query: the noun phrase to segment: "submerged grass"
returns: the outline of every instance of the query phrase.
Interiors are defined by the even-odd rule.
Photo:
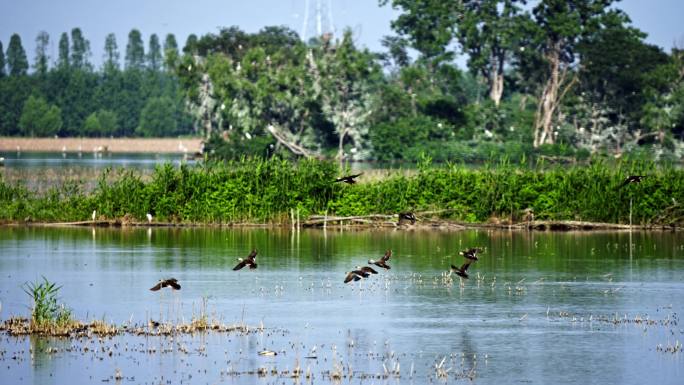
[[[303,218],[313,214],[344,215],[394,214],[405,211],[438,211],[441,218],[466,222],[521,221],[531,213],[539,220],[575,220],[617,223],[630,223],[630,206],[633,224],[684,224],[684,171],[670,166],[657,167],[648,162],[625,162],[610,165],[596,161],[586,166],[520,167],[504,162],[470,170],[462,165],[431,166],[429,160],[421,163],[417,171],[410,174],[399,172],[382,179],[364,180],[354,186],[331,182],[343,173],[335,163],[312,160],[293,162],[281,160],[243,159],[239,161],[175,167],[169,164],[158,167],[149,178],[133,171],[108,170],[103,173],[92,191],[86,191],[82,184],[70,182],[42,193],[33,192],[21,184],[9,184],[0,179],[0,220],[18,222],[29,220],[52,222],[89,220],[94,209],[100,219],[133,218],[142,222],[150,212],[156,221],[171,222],[218,223],[253,222],[262,223],[287,223],[293,210]],[[627,175],[649,175],[642,182],[619,187]]]

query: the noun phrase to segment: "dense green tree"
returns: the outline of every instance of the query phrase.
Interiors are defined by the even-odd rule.
[[[43,76],[47,74],[48,68],[49,59],[48,55],[49,41],[49,35],[46,31],[41,31],[36,38],[36,53],[35,57],[34,66],[35,71],[38,75]]]
[[[459,15],[459,1],[427,0],[420,1],[408,0],[378,0],[381,6],[391,3],[392,8],[402,10],[398,18],[391,23],[392,28],[402,36],[406,36],[414,49],[420,52],[423,58],[436,63],[453,58],[453,50],[448,48],[453,41],[454,31]]]
[[[175,118],[176,113],[176,109],[175,105],[171,99],[167,97],[153,97],[148,100],[140,115],[140,124],[136,130],[139,135],[150,137],[166,136],[170,134],[175,134],[177,130],[177,122]]]
[[[639,30],[628,25],[629,21],[626,15],[618,13],[612,13],[603,18],[604,27],[587,36],[578,44],[577,51],[581,58],[579,91],[584,93],[585,97],[596,103],[606,104],[617,115],[610,118],[614,123],[618,115],[630,115],[630,120],[638,123],[641,107],[645,102],[647,95],[644,91],[648,86],[648,74],[659,66],[669,63],[669,56],[658,47],[644,43],[646,34]]]
[[[5,60],[5,56],[3,46],[1,40],[0,43],[0,79],[6,76],[5,65],[6,67]]]
[[[590,35],[602,27],[603,17],[610,13],[617,13],[621,11],[609,9],[614,0],[542,0],[532,10],[536,24],[535,36],[537,42],[536,47],[529,47],[540,53],[546,63],[546,76],[538,103],[538,112],[534,127],[534,140],[533,145],[537,147],[546,143],[555,144],[554,123],[561,101],[576,79],[571,72],[571,66],[575,61],[575,54],[579,43],[582,37]]]
[[[9,76],[19,76],[27,74],[28,66],[28,62],[26,54],[21,42],[21,38],[17,33],[11,35],[9,44],[6,55],[7,65],[9,69]]]
[[[201,37],[194,45],[198,54],[205,57],[215,53],[221,53],[236,60],[240,60],[249,47],[251,49],[250,36],[236,26],[226,28],[221,28],[218,34],[208,34]],[[192,47],[193,45],[190,41],[190,35],[185,47]]]
[[[105,72],[109,73],[113,71],[119,70],[120,66],[119,62],[120,58],[120,54],[119,53],[115,35],[112,33],[110,33],[106,36],[105,41],[104,49],[103,66]]]
[[[65,88],[59,94],[57,101],[62,110],[62,116],[64,124],[60,132],[60,136],[77,136],[83,126],[84,121],[89,114],[96,109],[95,91],[97,87],[98,75],[88,71],[77,71],[70,72]]]
[[[74,69],[85,70],[90,70],[92,65],[89,63],[90,51],[90,45],[89,40],[85,39],[80,28],[73,28],[71,31],[71,65]]]
[[[158,36],[154,33],[150,36],[148,49],[147,60],[148,68],[153,71],[160,71],[162,64],[162,56],[161,47]]]
[[[116,134],[117,122],[116,114],[114,112],[107,110],[100,110],[92,113],[85,119],[84,126],[84,134],[88,136],[108,136]]]
[[[198,52],[197,51],[198,37],[194,34],[190,34],[187,38],[185,44],[183,48],[183,53],[189,55],[193,55]]]
[[[178,45],[174,34],[168,33],[165,38],[163,48],[164,52],[164,61],[165,69],[169,72],[174,71],[179,61],[179,56]]]
[[[267,26],[262,29],[250,39],[251,41],[249,44],[253,46],[258,46],[266,50],[267,53],[283,50],[292,49],[301,44],[301,40],[296,32],[289,28],[284,26]]]
[[[19,123],[19,127],[23,135],[28,136],[51,136],[57,134],[62,127],[61,112],[57,106],[51,106],[42,98],[31,95],[24,105],[23,111]]]
[[[61,69],[69,68],[70,66],[69,40],[67,33],[62,33],[60,37],[59,44],[58,58],[57,63],[57,67]]]
[[[380,57],[387,66],[393,65],[397,67],[405,67],[409,65],[411,60],[407,50],[408,46],[406,39],[396,36],[384,36],[381,41],[382,46],[388,50],[387,54],[382,53]]]
[[[522,26],[528,20],[528,16],[523,14],[520,5],[524,4],[526,0],[484,0],[480,1],[472,1],[460,2],[458,6],[459,19],[457,25],[457,37],[462,49],[468,56],[468,66],[473,73],[479,74],[487,81],[490,99],[498,106],[501,100],[504,89],[504,70],[523,39],[520,35],[523,31]]]
[[[323,112],[328,120],[333,123],[338,139],[338,146],[337,156],[341,161],[344,157],[345,151],[344,145],[349,137],[350,147],[351,158],[362,159],[369,156],[371,145],[367,137],[370,116],[372,109],[371,87],[373,82],[380,73],[380,69],[374,60],[374,56],[366,50],[359,50],[354,46],[351,31],[346,30],[341,41],[333,45],[324,45],[318,58],[310,58],[310,71],[314,80],[315,99],[320,98]]]
[[[128,42],[126,47],[125,64],[125,69],[131,69],[140,70],[144,68],[145,62],[145,58],[144,47],[142,37],[140,32],[136,29],[132,29],[128,35]]]
[[[18,124],[25,102],[31,93],[33,86],[33,81],[31,77],[27,76],[10,76],[8,77],[0,78],[0,134],[5,135],[15,135],[20,134]]]

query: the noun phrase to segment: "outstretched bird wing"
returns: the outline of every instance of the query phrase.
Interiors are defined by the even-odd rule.
[[[363,266],[365,267],[361,267],[360,270],[367,273],[378,274],[378,272],[374,269],[373,268],[368,266]]]
[[[254,261],[258,253],[259,252],[255,249],[253,249],[249,255],[248,254],[247,259]]]
[[[392,254],[392,250],[390,249],[389,248],[381,259],[382,262],[386,262],[387,261],[391,258]]]
[[[161,281],[158,282],[158,283],[151,288],[149,289],[152,291],[157,291],[161,289],[162,287],[163,282]]]
[[[347,283],[353,280],[356,281],[357,281],[361,278],[354,272],[348,272],[344,280],[344,283]]]
[[[248,261],[247,259],[241,261],[232,269],[235,271],[242,269],[243,267],[247,265]]]
[[[362,175],[364,173],[360,173],[358,174],[354,174],[338,178],[333,182],[338,182],[355,183],[354,178],[356,178]]]

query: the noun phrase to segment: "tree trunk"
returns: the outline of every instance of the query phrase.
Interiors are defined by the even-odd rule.
[[[490,92],[489,96],[491,100],[495,103],[495,106],[499,106],[502,97],[504,86],[504,78],[503,74],[492,73],[490,81]]]
[[[490,92],[489,96],[491,100],[495,103],[495,106],[499,106],[502,96],[504,88],[504,75],[503,71],[504,57],[502,53],[502,55],[498,55],[492,54],[492,62],[490,74],[489,79]]]
[[[552,51],[547,53],[546,57],[549,62],[550,68],[550,75],[542,92],[535,118],[533,147],[536,148],[543,144],[554,144],[553,126],[552,126],[554,113],[558,105],[559,101],[558,93],[564,74],[561,75],[560,43],[556,43]]]
[[[343,164],[342,163],[344,159],[344,150],[343,146],[345,137],[347,133],[347,129],[346,127],[342,129],[341,129],[339,134],[338,137],[339,142],[338,143],[338,152],[337,156],[341,164]]]

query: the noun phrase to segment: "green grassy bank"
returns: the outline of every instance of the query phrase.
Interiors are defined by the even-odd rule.
[[[312,214],[342,215],[395,214],[401,211],[440,211],[441,218],[467,222],[486,222],[496,218],[521,220],[525,209],[533,210],[535,219],[629,223],[630,199],[633,204],[633,223],[638,224],[684,224],[684,170],[641,162],[619,163],[611,166],[598,161],[587,166],[527,169],[504,164],[491,165],[480,169],[471,169],[458,165],[434,167],[427,163],[421,165],[415,174],[408,176],[399,174],[375,181],[364,181],[363,175],[356,186],[331,182],[342,173],[334,163],[310,160],[297,162],[248,159],[229,163],[174,167],[169,165],[158,167],[149,181],[132,171],[111,171],[102,175],[94,191],[85,191],[83,184],[69,183],[39,195],[22,185],[9,184],[0,179],[0,220],[7,222],[37,221],[42,222],[61,222],[89,220],[94,209],[100,219],[128,218],[132,220],[145,220],[146,214],[151,213],[156,221],[214,223],[256,222],[283,223],[288,222],[290,209],[298,209],[302,218]],[[626,176],[632,174],[649,175],[642,182],[619,187]]]

